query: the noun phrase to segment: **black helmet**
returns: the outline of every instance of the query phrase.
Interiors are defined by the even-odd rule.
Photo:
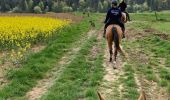
[[[117,5],[118,1],[117,3],[117,0],[112,0],[111,3]]]

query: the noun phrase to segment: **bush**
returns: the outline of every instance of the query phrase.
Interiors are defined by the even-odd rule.
[[[12,11],[14,13],[21,13],[22,11],[23,10],[19,7],[17,6],[13,8]]]
[[[52,6],[52,11],[57,12],[62,12],[62,5],[60,3],[54,2],[54,4]]]
[[[34,13],[42,13],[42,11],[40,7],[39,6],[35,6],[34,9]]]
[[[72,7],[65,6],[64,8],[63,6],[63,11],[66,12],[72,12],[73,11]]]
[[[142,9],[140,8],[142,8],[141,5],[136,4],[134,5],[133,6],[133,12],[141,12]]]
[[[148,11],[149,9],[149,8],[146,2],[144,4],[143,2],[142,9],[144,11]]]
[[[130,13],[134,12],[133,11],[133,7],[129,5],[127,5],[127,11]]]
[[[100,1],[98,4],[98,11],[100,12],[104,12],[103,9],[103,5]]]
[[[44,5],[42,1],[41,2],[40,1],[38,5],[41,9],[42,11],[44,9]]]

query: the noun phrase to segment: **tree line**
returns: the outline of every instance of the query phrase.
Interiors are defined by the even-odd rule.
[[[47,11],[58,12],[65,12],[80,11],[87,12],[85,11],[96,12],[106,12],[109,7],[111,6],[110,1],[112,0],[0,0],[0,12],[15,12],[19,13],[23,12],[42,13],[49,12]],[[170,9],[170,0],[125,0],[127,4],[127,11],[130,12],[136,12],[153,11],[157,11],[166,10]],[[121,0],[118,1],[121,2]]]

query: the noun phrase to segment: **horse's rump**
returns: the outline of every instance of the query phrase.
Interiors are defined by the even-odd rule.
[[[123,34],[121,27],[119,25],[113,24],[108,26],[106,30],[106,36],[107,36],[107,40],[108,38],[111,38],[113,42],[113,31],[114,31],[118,33],[118,36],[120,38],[122,37],[122,34]],[[115,29],[113,30],[113,29]],[[112,38],[111,37],[112,37]]]
[[[112,48],[113,40],[115,45],[114,48],[114,62],[116,62],[117,53],[120,52],[123,54],[124,54],[124,53],[121,48],[120,43],[121,45],[122,33],[123,35],[121,27],[118,25],[114,25],[116,24],[112,25],[109,25],[106,30],[106,35],[109,49],[110,55],[110,63],[112,60],[113,51],[112,53],[113,47]]]
[[[113,42],[114,41],[116,47],[118,48],[119,46],[119,44],[122,38],[122,31],[120,26],[118,25],[112,24],[114,25],[109,25],[106,30],[106,34],[107,38],[108,41]]]

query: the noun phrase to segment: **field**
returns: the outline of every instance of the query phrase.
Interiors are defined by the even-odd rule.
[[[126,39],[124,39],[122,44],[124,49],[127,53],[129,55],[127,59],[120,55],[118,57],[118,61],[116,66],[109,62],[109,54],[106,40],[102,37],[103,31],[103,21],[106,14],[95,13],[91,13],[89,17],[80,13],[66,14],[68,16],[63,18],[63,14],[56,15],[51,13],[43,15],[25,14],[1,14],[0,21],[4,23],[9,22],[13,24],[4,24],[0,23],[0,47],[0,85],[0,100],[76,100],[99,100],[97,93],[97,90],[107,100],[137,100],[142,90],[146,93],[147,100],[170,100],[170,31],[169,27],[170,23],[170,13],[159,12],[158,17],[159,21],[155,19],[154,13],[131,14],[132,20],[126,24]],[[22,52],[24,54],[24,60],[17,57],[15,57],[10,61],[11,54],[18,54],[18,52]],[[29,51],[26,47],[27,52],[19,51],[27,46],[26,43],[29,43]],[[90,21],[94,22],[96,27],[92,27]],[[117,69],[113,69],[113,65],[117,67]],[[30,31],[33,27],[34,31]],[[29,41],[22,42],[27,39]],[[8,42],[10,41],[18,41],[16,42]],[[17,59],[18,63],[14,63]],[[29,33],[30,36],[25,36]],[[25,20],[32,20],[28,22]],[[14,21],[8,21],[12,19]],[[18,32],[18,27],[20,27]],[[26,38],[31,36],[31,38]],[[21,22],[23,22],[21,26]]]

